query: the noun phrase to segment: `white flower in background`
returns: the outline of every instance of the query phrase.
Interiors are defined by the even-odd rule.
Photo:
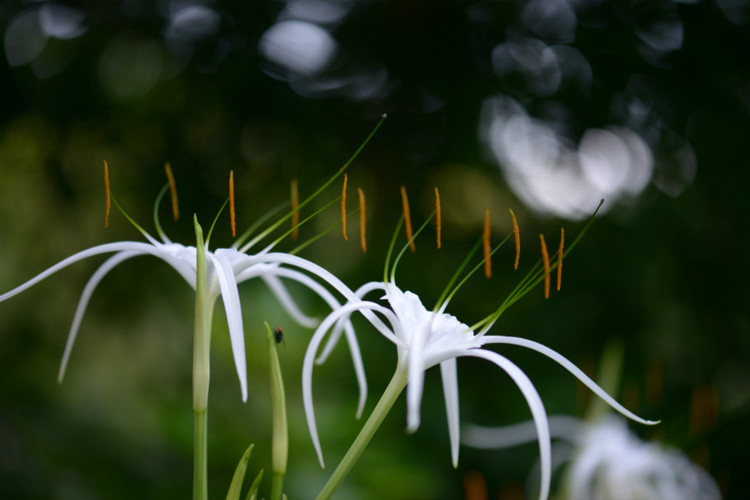
[[[552,436],[571,444],[565,447],[558,465],[570,460],[560,484],[559,498],[573,500],[721,500],[720,490],[708,473],[688,460],[680,451],[652,442],[644,442],[628,429],[625,421],[613,415],[608,415],[590,423],[571,417],[555,416],[549,418]],[[508,447],[536,440],[537,436],[534,423],[529,421],[505,427],[466,426],[462,444],[487,449]]]
[[[721,498],[718,488],[712,479],[704,470],[692,463],[679,451],[653,443],[642,441],[628,429],[626,423],[621,419],[611,416],[588,426],[576,437],[577,449],[568,468],[565,489],[568,498],[579,500],[664,500],[717,500]]]

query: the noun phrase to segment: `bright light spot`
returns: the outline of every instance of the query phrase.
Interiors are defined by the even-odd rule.
[[[480,126],[483,141],[498,162],[507,181],[516,194],[530,207],[541,213],[572,219],[587,217],[602,198],[606,200],[603,210],[608,210],[618,202],[637,195],[648,185],[653,173],[653,157],[650,149],[644,140],[634,132],[626,128],[590,129],[585,132],[578,148],[567,139],[560,137],[548,123],[530,117],[519,103],[509,98],[503,96],[486,100],[483,105]]]
[[[305,76],[311,76],[323,70],[331,61],[337,51],[337,43],[326,30],[310,23],[299,21],[284,21],[275,24],[264,33],[259,43],[259,49],[262,55],[287,73]]]
[[[650,47],[661,52],[675,51],[682,47],[684,35],[684,28],[681,20],[677,12],[664,14],[659,17],[648,22],[635,25],[635,31],[638,37]]]
[[[176,11],[171,15],[168,26],[165,31],[165,38],[171,49],[175,50],[182,53],[192,53],[193,46],[197,41],[217,33],[219,29],[221,20],[220,15],[207,7],[196,5],[191,5]]]
[[[536,34],[549,41],[553,41],[557,43],[568,43],[574,41],[577,24],[577,16],[567,0],[533,0],[525,6],[521,15],[524,24]]]
[[[497,46],[493,49],[491,57],[494,71],[501,79],[513,85],[523,92],[530,92],[537,96],[548,96],[557,92],[561,79],[561,72],[556,55],[548,46],[538,39],[529,38],[517,41],[510,41]]]
[[[70,39],[75,38],[81,35],[86,31],[86,27],[83,25],[84,15],[81,11],[68,7],[54,3],[45,3],[40,7],[39,16],[39,20],[42,30],[48,37],[60,39]]]
[[[19,66],[28,63],[37,57],[44,48],[47,42],[47,38],[42,31],[39,20],[39,14],[37,9],[23,11],[13,18],[8,24],[4,34],[4,45],[6,57],[11,66]]]
[[[351,6],[349,2],[341,1],[333,2],[321,0],[289,0],[285,9],[280,18],[285,20],[292,19],[327,25],[338,23],[348,14]]]

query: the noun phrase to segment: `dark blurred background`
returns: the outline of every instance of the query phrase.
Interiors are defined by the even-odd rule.
[[[663,420],[658,428],[631,427],[643,437],[677,447],[712,474],[727,499],[749,498],[750,434],[749,215],[750,119],[750,3],[746,0],[662,0],[348,1],[300,0],[241,2],[129,0],[85,3],[0,1],[3,51],[0,78],[0,291],[8,290],[75,251],[106,242],[141,237],[117,212],[105,231],[102,159],[109,162],[113,191],[130,215],[149,231],[154,198],[164,182],[163,162],[172,162],[184,217],[176,223],[163,216],[166,231],[177,241],[192,243],[192,212],[207,226],[226,196],[229,170],[235,170],[240,228],[288,197],[290,179],[299,178],[302,197],[311,193],[340,167],[385,112],[390,118],[349,170],[349,187],[361,186],[367,196],[369,251],[363,255],[354,236],[347,243],[334,231],[304,251],[304,256],[330,268],[352,287],[380,278],[388,242],[400,215],[399,185],[408,187],[416,222],[431,213],[433,186],[441,188],[444,248],[436,251],[429,228],[400,264],[397,281],[432,305],[480,232],[485,208],[492,208],[495,235],[511,230],[507,209],[514,208],[522,228],[522,268],[538,260],[538,232],[556,243],[560,225],[574,236],[602,197],[607,200],[596,222],[566,263],[563,290],[546,301],[538,289],[502,317],[493,332],[534,339],[555,349],[593,374],[605,345],[615,339],[625,346],[620,400],[644,417]],[[164,262],[144,258],[124,264],[102,283],[89,308],[63,385],[56,384],[58,366],[78,296],[98,261],[78,264],[0,306],[0,498],[76,499],[187,498],[191,493],[192,455],[191,368],[193,292]],[[242,405],[220,305],[215,316],[209,428],[210,496],[222,499],[244,447],[257,443],[249,471],[270,470],[270,415],[263,321],[284,326],[286,341],[281,353],[289,400],[291,450],[287,488],[289,498],[312,498],[360,428],[354,417],[357,393],[348,354],[343,347],[315,374],[316,410],[329,471],[320,471],[307,433],[300,396],[301,360],[311,332],[293,324],[260,283],[242,285],[250,380],[250,401]],[[340,491],[338,498],[464,499],[462,477],[476,469],[486,478],[491,498],[519,499],[538,452],[536,445],[490,452],[462,448],[458,472],[452,469],[439,374],[428,371],[419,432],[406,436],[403,400],[395,408]],[[461,420],[491,425],[511,424],[531,417],[525,403],[507,376],[476,360],[460,360]],[[552,362],[515,347],[501,350],[530,375],[551,414],[584,415],[589,401],[588,392]],[[512,268],[513,250],[496,253],[493,278],[473,277],[448,309],[469,325],[494,310],[520,278]],[[371,388],[366,413],[371,410],[395,367],[395,348],[362,322],[358,327]],[[333,208],[302,229],[302,237],[312,237],[337,219]],[[292,289],[308,312],[323,315],[327,311],[303,290]],[[227,220],[221,218],[212,242],[220,247],[231,243]],[[333,187],[319,201],[337,196]]]

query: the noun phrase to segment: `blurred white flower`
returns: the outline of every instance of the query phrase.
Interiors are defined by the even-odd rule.
[[[613,415],[608,415],[592,423],[565,416],[553,416],[549,418],[551,435],[573,445],[572,449],[566,446],[558,465],[562,465],[566,460],[570,461],[560,484],[559,498],[577,500],[721,500],[721,494],[716,484],[706,471],[689,461],[680,451],[652,442],[644,442],[629,430],[624,420]],[[514,425],[499,427],[465,426],[462,444],[485,449],[509,447],[538,439],[534,423],[529,421]]]
[[[715,482],[703,469],[692,463],[678,450],[654,443],[642,441],[628,429],[626,423],[620,418],[609,416],[585,428],[576,438],[577,447],[566,474],[567,478],[563,486],[567,499],[586,500],[719,500],[721,495]]]

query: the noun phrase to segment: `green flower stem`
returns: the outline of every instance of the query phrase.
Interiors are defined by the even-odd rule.
[[[284,387],[275,339],[267,322],[266,324],[270,371],[270,385],[272,400],[273,428],[272,434],[272,484],[270,500],[282,500],[284,478],[287,470],[288,450],[288,431]]]
[[[193,500],[207,500],[208,496],[207,479],[207,409],[210,372],[209,361],[212,313],[213,309],[208,300],[208,289],[206,255],[202,229],[195,217],[194,222],[196,237],[196,289],[193,376],[194,443],[194,473]]]
[[[326,500],[330,499],[354,465],[364,450],[403,390],[408,380],[408,373],[406,369],[399,366],[376,406],[353,443],[319,494],[316,500]]]

